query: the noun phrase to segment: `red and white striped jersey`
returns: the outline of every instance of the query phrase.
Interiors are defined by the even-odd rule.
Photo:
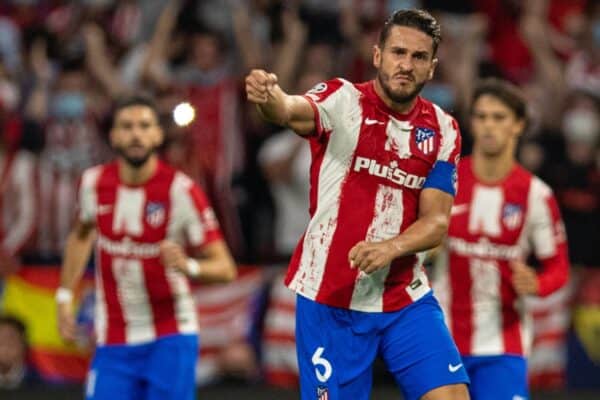
[[[434,166],[441,160],[455,166],[460,154],[460,135],[455,120],[434,104],[419,97],[414,108],[407,114],[400,114],[389,108],[376,94],[373,81],[355,85],[342,79],[334,79],[317,85],[305,95],[315,112],[316,133],[310,137],[312,161],[310,172],[310,222],[293,255],[286,278],[286,285],[300,294],[323,304],[362,311],[376,312],[397,310],[417,300],[431,290],[422,265],[423,254],[408,256],[394,260],[391,265],[370,275],[350,267],[347,254],[355,244],[363,240],[374,242],[396,237],[416,220],[420,193]]]
[[[160,242],[167,238],[189,248],[198,248],[221,237],[217,222],[203,192],[188,177],[160,161],[157,170],[153,177],[143,185],[133,186],[122,183],[119,178],[117,163],[106,164],[88,169],[83,173],[79,196],[79,220],[96,224],[98,235],[96,246],[96,295],[95,326],[98,344],[134,344],[147,342],[166,335],[178,333],[193,333],[197,331],[197,317],[187,278],[175,269],[165,268],[160,260]]]
[[[540,295],[544,296],[563,286],[568,277],[568,261],[564,229],[557,204],[549,186],[517,164],[506,178],[495,184],[487,184],[480,181],[473,175],[471,158],[465,158],[458,167],[458,190],[453,207],[448,236],[445,247],[436,261],[434,291],[444,310],[447,322],[462,355],[528,354],[531,340],[531,327],[522,299],[517,296],[511,282],[512,271],[510,265],[510,260],[526,260],[531,251],[542,264],[538,274]]]

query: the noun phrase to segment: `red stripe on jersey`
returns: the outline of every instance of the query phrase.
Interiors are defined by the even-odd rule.
[[[406,288],[410,283],[413,274],[407,275],[406,270],[411,270],[417,261],[416,255],[407,257],[395,260],[392,264],[385,282],[385,288],[383,294],[383,307],[382,311],[387,312],[385,311],[397,310],[406,305],[411,303],[412,300],[406,291]]]
[[[116,280],[112,268],[112,257],[103,251],[99,250],[100,255],[97,259],[100,263],[102,281],[106,306],[107,320],[106,344],[121,344],[126,342],[125,325],[124,314],[118,296]]]
[[[502,320],[504,348],[504,353],[515,354],[523,354],[523,347],[521,333],[521,325],[520,316],[514,307],[502,307]],[[500,285],[500,292],[504,304],[512,304],[516,301],[517,297],[511,282],[511,276],[512,272],[507,262],[498,262],[502,277]]]
[[[317,205],[318,191],[319,175],[321,167],[326,151],[330,132],[326,132],[318,138],[314,137],[309,138],[312,160],[310,172],[309,213],[311,217],[313,216]],[[299,268],[303,250],[304,234],[300,239],[296,248],[291,258],[288,270],[284,281],[285,285],[289,285],[293,279]],[[318,123],[318,113],[313,102],[308,100],[314,110],[316,123]]]
[[[472,281],[470,269],[469,260],[450,253],[449,260],[449,264],[451,269],[449,273],[449,280],[451,287],[450,299],[451,303],[449,310],[449,318],[454,339],[461,354],[470,354],[473,334],[473,302],[471,296]]]
[[[172,291],[166,276],[166,269],[162,265],[158,264],[157,260],[151,259],[143,261],[144,278],[146,279],[146,285],[148,292],[153,294],[149,297],[150,305],[152,310],[156,335],[158,337],[178,332],[177,322],[175,319],[175,310]]]

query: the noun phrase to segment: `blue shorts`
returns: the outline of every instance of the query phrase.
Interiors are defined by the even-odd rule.
[[[306,400],[324,399],[333,400],[351,399],[356,400],[369,399],[372,385],[372,365],[376,356],[380,355],[399,386],[406,400],[416,400],[431,390],[441,386],[469,382],[458,351],[444,322],[442,311],[434,297],[430,293],[416,302],[398,311],[373,313],[356,311],[327,306],[298,295],[296,314],[296,346],[300,373],[301,399]]]
[[[470,396],[472,400],[502,400],[506,399],[513,400],[528,400],[527,369],[526,359],[520,356],[504,355],[497,356],[463,356],[462,359],[471,380],[471,384],[469,388]]]
[[[196,363],[198,358],[199,340],[197,335],[175,335],[164,337],[150,343],[138,345],[114,345],[98,347],[93,358],[86,385],[86,400],[115,400],[116,398],[126,400],[194,400],[196,391],[195,378]]]

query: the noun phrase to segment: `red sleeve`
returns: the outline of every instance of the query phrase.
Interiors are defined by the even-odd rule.
[[[538,295],[543,296],[548,295],[565,285],[568,280],[569,274],[569,267],[568,250],[566,240],[566,235],[564,226],[557,203],[553,195],[546,197],[547,206],[550,212],[553,225],[553,231],[555,250],[554,255],[540,260],[542,268],[538,275],[539,290]]]

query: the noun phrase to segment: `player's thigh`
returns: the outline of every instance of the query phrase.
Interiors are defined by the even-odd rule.
[[[376,355],[377,343],[377,336],[371,332],[356,333],[353,329],[353,324],[362,322],[356,320],[356,313],[348,310],[325,306],[298,295],[296,313],[296,342],[300,381],[301,399],[306,400],[322,399],[333,400],[349,399],[360,400],[369,398],[372,382],[372,364]]]
[[[464,356],[463,361],[466,367],[471,380],[469,391],[473,400],[502,400],[500,399],[523,400],[528,399],[527,368],[527,364],[525,358],[517,356],[498,355],[500,356]]]
[[[416,400],[437,388],[452,385],[469,383],[469,379],[462,363],[460,355],[444,321],[442,312],[434,296],[427,296],[401,311],[401,317],[394,319],[386,328],[384,332],[381,347],[381,354],[389,370],[400,387],[406,400]]]
[[[143,395],[144,381],[136,372],[136,360],[131,359],[126,349],[122,352],[115,349],[98,349],[95,354],[90,367],[86,381],[85,390],[85,396],[86,400],[114,400],[117,393],[119,399],[128,400],[136,400],[141,399]]]
[[[198,335],[176,335],[160,339],[154,344],[147,368],[146,375],[148,383],[146,390],[145,400],[194,400],[196,391],[195,376],[196,366],[198,358],[199,342]]]

